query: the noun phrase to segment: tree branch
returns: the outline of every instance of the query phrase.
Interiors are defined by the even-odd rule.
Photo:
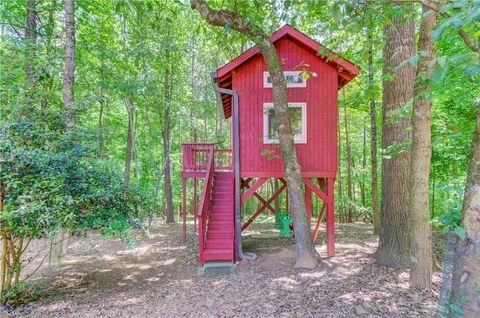
[[[397,3],[419,3],[426,7],[427,7],[432,10],[439,13],[442,17],[446,18],[450,18],[450,14],[449,16],[446,12],[440,13],[440,10],[441,6],[442,6],[440,2],[431,1],[427,0],[392,0],[392,2]],[[459,28],[457,31],[469,49],[478,54],[480,54],[480,43],[478,47],[476,47],[473,41],[463,28]]]
[[[234,30],[242,33],[252,37],[258,37],[267,38],[267,35],[263,31],[259,29],[249,21],[243,18],[236,13],[228,10],[215,10],[211,8],[205,1],[201,0],[191,0],[190,3],[192,8],[197,10],[206,20],[210,24],[216,26],[224,26],[230,24]]]

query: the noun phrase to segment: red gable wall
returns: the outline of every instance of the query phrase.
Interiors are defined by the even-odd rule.
[[[303,63],[309,65],[308,70],[317,73],[318,77],[310,77],[307,81],[307,88],[288,88],[288,102],[305,102],[307,110],[307,144],[296,144],[298,158],[302,168],[303,176],[334,176],[337,169],[337,120],[338,112],[337,108],[338,74],[336,68],[328,64],[295,41],[286,37],[274,42],[286,71],[301,70],[295,67]],[[280,155],[278,145],[263,144],[263,103],[272,103],[272,88],[263,88],[263,72],[267,70],[262,55],[258,55],[239,67],[232,73],[232,89],[239,94],[240,154],[241,177],[278,177],[283,176],[283,165],[281,159],[277,158],[269,160],[269,156],[261,154],[264,149],[273,150]]]

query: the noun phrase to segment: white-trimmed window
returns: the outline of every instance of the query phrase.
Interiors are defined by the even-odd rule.
[[[287,87],[294,88],[299,88],[306,87],[306,79],[301,73],[303,72],[299,71],[284,71],[284,73],[287,83]],[[272,88],[272,79],[269,73],[270,72],[264,72],[263,75],[264,88]]]
[[[302,144],[307,142],[307,118],[306,103],[288,103],[288,109],[291,126],[294,133],[294,142],[298,144]],[[277,129],[278,125],[273,107],[273,103],[263,103],[263,140],[264,144],[271,144],[278,143],[278,131]]]

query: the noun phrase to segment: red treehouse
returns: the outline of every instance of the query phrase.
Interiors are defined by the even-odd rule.
[[[273,109],[271,80],[263,58],[258,48],[252,47],[212,74],[218,104],[225,119],[231,119],[231,149],[216,149],[213,143],[190,143],[182,145],[183,157],[183,238],[186,239],[186,187],[188,178],[193,179],[193,201],[194,227],[197,231],[196,219],[198,219],[199,260],[202,265],[206,262],[231,261],[243,259],[241,234],[261,212],[275,212],[271,204],[286,188],[283,164],[279,154],[275,115]],[[319,226],[326,214],[327,256],[335,256],[334,234],[334,185],[338,164],[337,125],[338,109],[337,104],[338,90],[359,74],[359,67],[340,57],[289,25],[285,25],[273,34],[271,39],[277,49],[287,81],[291,123],[295,133],[294,139],[298,158],[301,167],[308,215],[311,222],[312,215],[312,192],[324,202],[312,235],[316,238]],[[262,206],[242,225],[241,216],[242,204],[251,196],[255,196]],[[257,191],[271,178],[279,180],[280,186],[267,201]],[[203,190],[197,203],[197,179],[203,179]]]

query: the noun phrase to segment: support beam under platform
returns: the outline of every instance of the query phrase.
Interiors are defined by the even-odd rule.
[[[286,182],[282,179],[281,178],[282,183],[283,183],[281,187],[255,212],[249,219],[249,220],[242,225],[242,231],[246,229],[269,205],[286,189]],[[262,184],[265,183],[264,181]],[[251,187],[249,190],[252,189]]]

